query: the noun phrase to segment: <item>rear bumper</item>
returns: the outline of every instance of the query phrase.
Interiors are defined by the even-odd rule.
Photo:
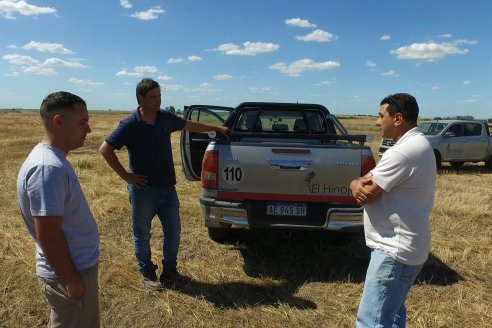
[[[248,218],[248,207],[246,203],[242,202],[220,201],[210,198],[201,197],[200,200],[201,209],[205,219],[205,226],[218,228],[223,227],[235,226],[238,227],[251,228]],[[353,206],[355,207],[338,207],[335,205],[326,211],[326,217],[322,225],[285,224],[281,223],[276,223],[265,227],[268,228],[299,229],[312,230],[319,230],[349,232],[358,232],[363,231],[363,207]]]

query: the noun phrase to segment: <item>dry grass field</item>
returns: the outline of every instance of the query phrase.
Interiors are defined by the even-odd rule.
[[[353,327],[368,260],[368,251],[361,236],[344,247],[331,245],[322,234],[295,233],[289,236],[277,233],[242,231],[237,234],[234,242],[223,244],[211,242],[204,227],[198,201],[200,190],[199,182],[189,182],[183,177],[179,152],[179,134],[174,134],[174,158],[178,181],[177,188],[181,203],[182,239],[179,257],[179,270],[193,280],[186,286],[161,292],[149,292],[144,289],[134,260],[130,213],[125,184],[106,164],[97,151],[104,138],[126,114],[105,112],[93,113],[90,122],[92,130],[84,147],[71,153],[68,158],[78,173],[86,196],[99,226],[101,238],[100,280],[100,300],[102,327]],[[492,173],[479,165],[469,165],[460,170],[444,169],[438,176],[435,208],[431,217],[433,236],[432,252],[407,300],[408,314],[408,327],[492,327]],[[0,327],[45,327],[49,310],[39,291],[35,274],[34,245],[18,213],[15,182],[19,168],[32,147],[40,140],[43,133],[37,113],[0,113],[0,205]],[[370,133],[376,137],[371,146],[376,155],[380,138],[374,117],[362,118],[345,118],[341,120],[353,133]],[[160,225],[154,220],[152,245],[154,261],[160,262],[162,235]],[[126,153],[120,151],[119,156],[126,163]]]

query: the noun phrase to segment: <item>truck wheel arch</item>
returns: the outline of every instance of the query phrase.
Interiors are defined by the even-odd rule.
[[[212,240],[219,243],[223,243],[228,241],[232,239],[233,237],[232,229],[230,225],[226,225],[223,227],[207,227],[209,237]]]
[[[442,162],[442,158],[440,152],[438,150],[434,149],[434,153],[436,162],[436,168],[439,169],[440,169]]]
[[[485,162],[485,166],[490,170],[492,170],[492,157],[490,158],[486,161]]]

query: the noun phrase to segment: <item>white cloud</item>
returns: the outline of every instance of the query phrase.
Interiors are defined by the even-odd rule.
[[[268,87],[251,87],[249,88],[250,92],[254,93],[263,94],[272,94],[273,92],[272,88]]]
[[[122,70],[117,72],[116,75],[118,77],[143,77],[144,74],[139,72],[130,72],[125,69]]]
[[[290,19],[286,19],[285,22],[287,25],[292,26],[302,27],[313,28],[317,27],[317,25],[310,23],[308,20],[299,18],[294,18]]]
[[[200,84],[200,88],[206,89],[210,89],[213,88],[213,84],[205,82]]]
[[[189,55],[188,60],[191,62],[195,62],[204,60],[201,57],[194,55],[190,56]]]
[[[226,55],[252,56],[260,53],[273,52],[279,49],[280,46],[278,44],[258,42],[250,42],[248,41],[243,43],[243,48],[237,45],[232,43],[224,44],[219,45],[214,51],[218,51]]]
[[[63,44],[55,43],[47,43],[32,41],[21,47],[23,48],[21,49],[32,50],[36,50],[36,51],[53,53],[62,54],[72,54],[73,52],[69,49],[65,48]]]
[[[25,56],[16,54],[10,54],[8,55],[4,55],[1,59],[8,61],[12,65],[21,67],[22,71],[23,72],[28,74],[49,76],[58,74],[54,68],[66,68],[75,69],[82,68],[86,67],[86,66],[77,61],[71,60],[65,60],[58,58],[49,58],[42,62],[36,59],[29,56]]]
[[[376,63],[375,63],[370,60],[366,60],[366,66],[367,66],[372,69],[375,69],[377,67]]]
[[[140,20],[154,20],[159,18],[159,14],[165,13],[165,10],[163,9],[159,6],[155,6],[146,11],[136,12],[130,16]]]
[[[220,74],[215,76],[214,75],[214,79],[219,80],[229,80],[233,78],[234,77],[228,74]]]
[[[156,79],[166,81],[173,80],[173,78],[169,76],[165,76],[166,75],[162,76],[158,76],[158,78]]]
[[[43,67],[53,67],[74,68],[82,68],[86,67],[86,66],[76,61],[68,61],[58,58],[48,58],[40,65]]]
[[[459,47],[463,45],[474,45],[478,43],[477,41],[463,40],[456,40],[452,42],[437,43],[432,41],[425,43],[414,43],[408,46],[401,47],[395,50],[391,50],[389,53],[395,55],[398,59],[407,60],[416,60],[430,62],[435,62],[440,60],[449,55],[462,55],[467,53],[470,51]]]
[[[16,18],[16,14],[27,16],[34,16],[42,14],[52,14],[57,12],[56,8],[48,7],[41,7],[29,4],[28,2],[21,0],[0,0],[0,15],[5,18],[15,20]]]
[[[91,81],[92,80],[87,80],[79,79],[71,77],[68,81],[76,86],[81,89],[88,89],[92,87],[96,87],[104,85],[104,83]]]
[[[183,58],[179,57],[180,58],[171,58],[166,62],[169,64],[174,64],[183,63],[186,61]]]
[[[269,67],[270,69],[275,70],[287,75],[295,77],[307,71],[319,71],[323,70],[334,69],[340,67],[340,63],[335,61],[317,62],[310,59],[302,59],[291,63],[289,66],[282,62],[277,63]]]
[[[184,88],[183,87],[183,86],[175,84],[170,84],[168,85],[161,85],[161,90],[168,91],[178,91]]]
[[[446,33],[448,34],[443,34],[437,35],[431,38],[451,38],[452,36],[452,34]]]
[[[471,81],[466,80],[462,82],[463,85],[467,85],[471,84]]]
[[[39,63],[39,61],[31,57],[32,56],[27,56],[15,54],[10,54],[8,55],[4,55],[1,59],[8,61],[10,65],[23,66],[34,65]]]
[[[159,73],[157,67],[153,66],[135,66],[133,70],[134,71],[128,71],[126,68],[122,70],[117,72],[116,75],[118,77],[136,77],[140,78],[148,74],[154,74]]]
[[[23,72],[26,73],[35,75],[39,75],[50,76],[57,75],[57,72],[53,69],[55,68],[48,67],[32,66],[24,69]]]
[[[212,83],[204,82],[200,84],[199,87],[193,89],[190,91],[202,93],[202,94],[206,94],[218,92],[222,91],[220,89],[216,89]]]
[[[320,81],[322,82],[314,83],[314,85],[319,86],[327,86],[331,85],[331,81]]]
[[[129,0],[120,0],[120,5],[123,7],[128,9],[133,7],[133,6],[130,2]]]
[[[398,74],[393,70],[388,70],[390,71],[384,72],[381,74],[384,76],[397,77],[400,75]]]
[[[391,35],[384,35],[380,37],[381,42],[382,41],[386,41],[391,40]]]
[[[158,69],[154,66],[138,66],[134,67],[135,72],[140,73],[147,73],[151,74],[159,72],[158,71]]]
[[[296,36],[295,38],[298,40],[309,42],[329,42],[337,39],[337,36],[326,31],[325,31],[318,29],[304,36]]]
[[[20,73],[16,71],[10,71],[12,72],[5,73],[4,76],[9,77],[16,77],[20,75]]]

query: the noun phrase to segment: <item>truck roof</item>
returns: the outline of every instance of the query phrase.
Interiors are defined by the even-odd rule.
[[[329,110],[324,106],[319,104],[303,103],[289,103],[269,102],[244,102],[236,106],[235,110],[238,110],[242,108],[252,107],[275,108],[281,108],[304,109],[318,109],[323,111],[327,114],[330,114]]]
[[[487,124],[482,120],[468,120],[454,119],[456,120],[450,119],[444,119],[442,120],[431,120],[421,121],[418,123],[482,123]]]

